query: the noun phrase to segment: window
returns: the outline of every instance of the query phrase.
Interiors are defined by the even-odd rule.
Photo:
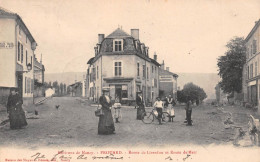
[[[17,57],[18,61],[20,61],[20,50],[21,46],[20,48],[21,45],[19,41],[18,44],[18,57],[17,55],[18,59]]]
[[[247,48],[247,53],[246,51],[247,55],[247,59],[249,59],[249,48]]]
[[[154,87],[157,88],[157,79],[154,79]]]
[[[253,54],[256,54],[257,50],[257,41],[255,40],[253,40]]]
[[[250,55],[251,57],[253,53],[253,47],[251,43]]]
[[[257,62],[255,62],[255,76],[259,75],[258,74],[257,66]]]
[[[99,77],[99,70],[97,65],[97,80]]]
[[[26,44],[27,42],[28,37],[26,35]]]
[[[141,64],[137,63],[137,76],[140,76],[140,65]]]
[[[251,64],[250,67],[250,78],[254,77],[253,76],[253,64]]]
[[[247,68],[247,77],[249,80],[250,76],[249,73],[250,75],[249,69],[249,65]]]
[[[155,73],[156,71],[156,66],[155,68]]]
[[[154,67],[152,65],[152,74],[154,71]]]
[[[23,63],[23,45],[21,43],[21,63]]]
[[[24,81],[25,87],[25,93],[27,93],[27,77],[25,77],[25,83]]]
[[[19,26],[19,35],[21,35],[21,28]]]
[[[118,52],[123,51],[123,41],[121,40],[114,40],[114,44],[113,42],[114,46],[114,51]]]
[[[143,65],[143,78],[145,78],[145,65]]]
[[[26,49],[26,66],[28,63],[28,53]]]
[[[149,80],[149,68],[147,66],[147,80]]]
[[[127,85],[122,85],[122,98],[128,98],[128,89]]]
[[[122,62],[114,62],[114,75],[117,76],[122,76]]]

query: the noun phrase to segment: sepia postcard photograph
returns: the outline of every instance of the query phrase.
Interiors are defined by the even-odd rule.
[[[260,0],[108,0],[0,0],[0,162],[71,162],[100,161],[137,161],[208,162],[260,162],[260,12]]]

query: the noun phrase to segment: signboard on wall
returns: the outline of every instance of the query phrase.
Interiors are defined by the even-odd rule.
[[[0,42],[0,49],[12,49],[14,47],[14,43],[8,42]]]

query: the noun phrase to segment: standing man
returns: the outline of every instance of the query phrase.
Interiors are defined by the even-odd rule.
[[[103,88],[102,91],[103,91],[103,95],[99,98],[99,102],[102,106],[102,108],[101,108],[103,113],[104,114],[99,117],[98,130],[98,134],[102,134],[106,135],[111,134],[116,134],[114,133],[115,129],[113,119],[111,111],[111,105],[112,107],[111,100],[109,94],[109,88]]]
[[[142,96],[142,92],[140,91],[141,92],[137,92],[136,102],[137,106],[137,120],[142,120],[142,116],[145,111],[144,101]]]
[[[186,126],[192,126],[191,113],[192,115],[192,104],[191,100],[188,100],[187,105],[186,103],[186,108],[187,122]]]

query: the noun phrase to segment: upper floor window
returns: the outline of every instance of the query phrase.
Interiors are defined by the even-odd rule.
[[[21,63],[23,63],[23,45],[21,43]]]
[[[145,70],[146,72],[146,68],[144,64],[143,67],[143,78],[147,77],[145,76],[146,74]]]
[[[121,61],[118,61],[114,62],[114,76],[122,76],[122,62]]]
[[[28,53],[26,49],[26,56],[25,60],[26,58],[25,62],[26,60],[26,66],[28,63]]]
[[[19,62],[20,60],[20,51],[21,45],[19,41],[18,44],[18,49],[17,53],[18,51],[18,55],[17,58]]]
[[[123,51],[123,40],[121,39],[115,39],[113,42],[113,48],[115,52],[118,52]]]
[[[21,35],[21,28],[19,26],[19,35]]]
[[[259,75],[258,74],[258,71],[257,66],[258,68],[257,62],[255,62],[255,76]]]
[[[257,41],[255,40],[253,40],[253,45],[252,49],[253,47],[252,51],[253,49],[253,54],[256,54],[257,50]]]
[[[137,76],[140,76],[140,65],[141,64],[137,63]]]
[[[97,79],[99,79],[99,69],[97,65]]]
[[[147,66],[147,80],[149,80],[149,68]]]
[[[152,65],[152,74],[154,71],[154,67]]]
[[[247,53],[246,57],[247,55],[247,59],[249,59],[249,48],[247,48],[246,55]]]
[[[247,70],[247,77],[249,80],[250,76],[249,73],[250,75],[249,67],[248,65]]]
[[[26,44],[27,42],[28,37],[26,35]]]
[[[250,78],[254,77],[253,76],[253,64],[250,64]]]

